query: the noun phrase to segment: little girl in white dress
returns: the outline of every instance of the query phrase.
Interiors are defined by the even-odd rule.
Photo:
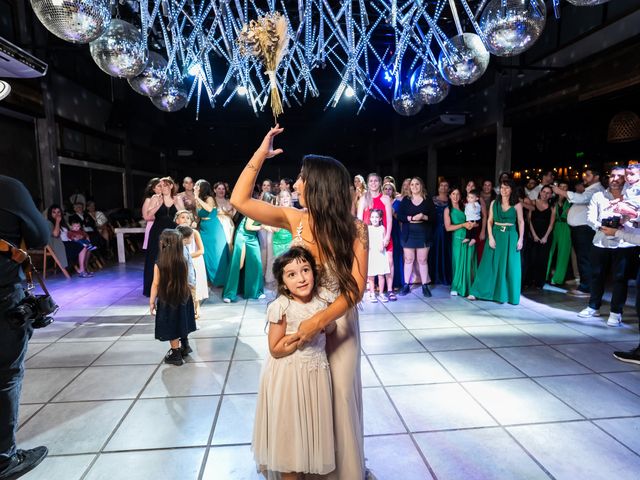
[[[194,266],[196,275],[196,285],[193,294],[193,299],[195,310],[195,318],[199,319],[200,307],[200,302],[209,298],[209,292],[206,273],[206,269],[204,261],[204,246],[199,232],[194,227],[192,241],[187,244]],[[181,210],[176,213],[174,221],[177,225],[182,225],[193,226],[195,220],[193,214],[187,210]]]
[[[299,324],[327,306],[327,292],[316,285],[317,272],[314,259],[311,253],[303,247],[293,247],[274,260],[273,272],[278,285],[278,296],[267,309],[269,347],[271,354],[266,361],[261,377],[257,402],[252,448],[258,468],[268,479],[296,480],[299,473],[319,474],[323,475],[335,470],[335,456],[332,403],[331,378],[325,348],[326,340],[325,333],[318,334],[311,343],[298,350],[295,336]]]
[[[390,273],[390,268],[386,253],[386,249],[384,243],[385,228],[382,222],[382,218],[383,212],[377,208],[370,211],[370,225],[368,226],[369,242],[368,271],[368,279],[369,299],[373,304],[378,301],[375,294],[375,277],[378,276],[379,295],[380,301],[384,302],[388,301],[387,297],[383,294],[385,285],[385,275]]]

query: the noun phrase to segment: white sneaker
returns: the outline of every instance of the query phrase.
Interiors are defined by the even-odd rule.
[[[450,292],[450,296],[457,296],[459,295],[457,291],[451,290]]]
[[[622,314],[618,313],[611,312],[608,317],[607,324],[609,326],[615,327],[620,326],[622,322],[621,323]]]
[[[598,317],[601,315],[599,310],[594,309],[590,307],[586,307],[586,308],[580,311],[577,315],[578,317],[585,318]]]
[[[223,302],[226,303],[231,303],[231,300],[228,298],[223,298]]]
[[[386,303],[388,302],[388,298],[383,294],[381,294],[377,297],[381,303]]]
[[[375,294],[370,292],[368,295],[368,300],[369,298],[370,303],[377,303],[378,301],[375,295]]]
[[[258,299],[265,299],[266,297],[266,295],[264,294],[260,294],[262,295],[259,295]]]

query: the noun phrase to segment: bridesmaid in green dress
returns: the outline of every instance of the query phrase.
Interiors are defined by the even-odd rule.
[[[469,243],[463,243],[466,237],[466,230],[472,228],[473,222],[466,222],[464,212],[461,207],[461,193],[458,188],[454,188],[449,195],[449,206],[444,209],[444,222],[445,228],[448,232],[452,232],[451,238],[452,246],[452,277],[450,294],[454,296],[458,295],[467,296],[476,273],[477,260],[476,251],[476,245],[469,245]]]
[[[501,181],[500,188],[500,195],[491,203],[488,224],[488,238],[489,248],[485,250],[468,298],[472,300],[478,299],[495,301],[501,303],[507,302],[514,305],[519,304],[521,289],[521,261],[520,252],[523,246],[524,222],[522,206],[518,199],[514,184],[511,180]]]
[[[274,233],[272,238],[273,254],[274,258],[289,250],[292,240],[292,236],[291,232],[284,228],[273,228]],[[278,205],[284,207],[292,207],[292,202],[291,195],[287,190],[282,190],[278,196]]]
[[[205,250],[204,257],[208,280],[214,286],[221,286],[225,285],[229,270],[230,251],[224,229],[217,215],[217,206],[215,201],[210,183],[205,180],[198,180],[194,188],[195,200],[199,222],[199,230]]]
[[[223,300],[226,304],[237,300],[238,289],[240,280],[240,270],[244,268],[244,281],[243,298],[248,299],[253,299],[264,298],[261,252],[257,233],[262,228],[261,224],[245,216],[236,229],[233,252],[227,280],[224,286],[223,295]]]
[[[567,216],[570,205],[569,201],[564,197],[558,195],[558,202],[556,210],[556,219],[553,230],[553,234],[549,257],[547,272],[547,279],[552,269],[554,256],[556,256],[555,271],[550,281],[554,285],[562,285],[564,282],[571,254],[572,245],[570,228],[567,222]],[[566,192],[568,189],[568,183],[560,183],[558,187]]]

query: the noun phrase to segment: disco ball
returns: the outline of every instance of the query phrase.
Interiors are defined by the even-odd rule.
[[[414,96],[420,103],[429,105],[436,104],[445,99],[449,92],[449,85],[442,77],[435,67],[429,62],[423,69],[414,87]]]
[[[129,85],[139,94],[151,97],[160,95],[167,80],[167,60],[161,55],[152,51],[149,54],[147,65],[143,71],[137,76],[128,80]]]
[[[483,11],[479,24],[485,35],[485,45],[489,52],[498,56],[511,56],[520,54],[534,44],[540,36],[546,23],[546,7],[543,0],[492,0]]]
[[[482,76],[488,67],[490,55],[479,36],[471,33],[464,33],[450,38],[446,47],[450,60],[441,52],[439,58],[438,64],[440,72],[446,81],[453,85],[464,85],[471,84]]]
[[[111,20],[111,0],[30,0],[35,14],[46,29],[58,37],[66,41],[76,43],[88,43],[96,39],[105,32]]]
[[[145,68],[149,54],[147,47],[142,41],[142,34],[133,24],[117,19],[113,19],[105,33],[96,40],[90,43],[90,52],[96,64],[105,72],[111,76],[125,78],[132,78],[140,74]]]
[[[183,87],[181,83],[168,83],[165,87],[160,95],[151,98],[152,103],[159,109],[166,112],[173,112],[181,109],[186,106],[188,93]]]
[[[606,3],[610,0],[566,0],[570,3],[576,6],[594,6],[599,5],[605,3]]]
[[[401,82],[397,80],[392,103],[394,110],[399,114],[405,116],[412,116],[418,113],[422,108],[423,104],[415,98],[414,94],[409,84]]]

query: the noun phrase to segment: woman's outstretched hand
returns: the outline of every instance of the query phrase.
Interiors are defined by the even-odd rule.
[[[276,126],[270,129],[264,138],[259,148],[258,147],[258,152],[266,158],[271,158],[280,154],[284,151],[280,148],[274,150],[273,145],[274,137],[278,135],[283,132],[284,128],[279,127],[277,123]]]

